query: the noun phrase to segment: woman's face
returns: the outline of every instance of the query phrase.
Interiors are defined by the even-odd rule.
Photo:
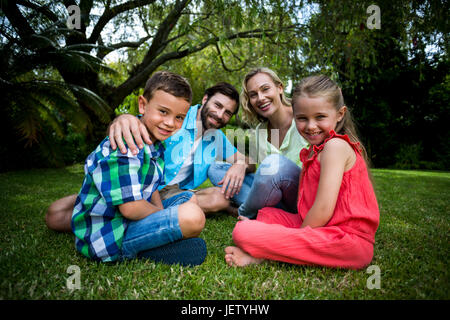
[[[250,104],[255,112],[259,115],[265,118],[269,118],[278,108],[282,106],[281,98],[280,96],[283,91],[283,87],[280,85],[276,85],[272,79],[268,74],[264,73],[258,73],[252,77],[248,80],[246,85]]]

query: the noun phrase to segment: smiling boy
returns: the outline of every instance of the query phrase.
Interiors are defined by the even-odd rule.
[[[203,229],[205,221],[204,213],[197,204],[195,197],[191,192],[185,192],[162,201],[158,192],[158,186],[164,181],[164,147],[161,142],[169,137],[180,128],[189,109],[192,93],[189,83],[181,76],[165,71],[154,73],[147,83],[143,95],[139,97],[139,110],[142,115],[140,121],[144,124],[153,143],[147,144],[135,156],[130,152],[123,154],[112,149],[109,137],[106,137],[88,157],[85,164],[85,178],[81,189],[76,200],[71,222],[71,226],[74,233],[77,250],[85,256],[96,260],[105,262],[144,257],[163,262],[193,265],[202,263],[206,255],[206,245],[202,239],[196,238]]]

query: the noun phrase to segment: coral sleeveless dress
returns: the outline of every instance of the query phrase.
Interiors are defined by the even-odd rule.
[[[290,213],[277,208],[267,207],[259,210],[257,219],[238,222],[233,231],[233,240],[236,245],[254,257],[305,265],[316,265],[357,269],[367,266],[372,260],[375,234],[379,224],[379,209],[373,188],[369,178],[365,162],[360,153],[359,144],[351,142],[347,135],[340,135],[330,130],[330,135],[321,146],[313,146],[300,152],[300,158],[303,163],[303,168],[300,180],[298,195],[298,214]],[[356,161],[352,168],[344,173],[334,212],[331,218],[325,226],[316,228],[307,227],[300,228],[306,215],[314,202],[317,191],[320,175],[320,163],[317,158],[327,142],[334,138],[339,138],[347,141],[356,153]],[[313,155],[307,159],[313,148]]]

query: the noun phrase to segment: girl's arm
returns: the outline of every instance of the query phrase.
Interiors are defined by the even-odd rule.
[[[306,215],[301,228],[308,226],[313,228],[325,226],[333,215],[344,172],[350,167],[356,158],[353,149],[344,140],[336,138],[328,141],[319,155],[320,167],[320,177],[315,200],[313,205]]]

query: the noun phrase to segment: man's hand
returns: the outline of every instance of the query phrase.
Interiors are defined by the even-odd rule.
[[[139,152],[138,147],[142,150],[144,142],[147,144],[153,144],[150,138],[147,130],[145,126],[137,117],[128,114],[124,114],[117,117],[113,121],[109,128],[108,133],[112,149],[114,150],[118,147],[123,154],[127,154],[127,149],[122,139],[124,139],[128,147],[132,152],[135,156]],[[137,148],[136,143],[138,146]]]
[[[242,163],[236,163],[231,166],[226,173],[224,177],[218,184],[222,186],[221,193],[225,194],[225,198],[228,199],[232,198],[234,195],[239,193],[242,186],[244,180],[247,167],[247,164],[240,162]]]

